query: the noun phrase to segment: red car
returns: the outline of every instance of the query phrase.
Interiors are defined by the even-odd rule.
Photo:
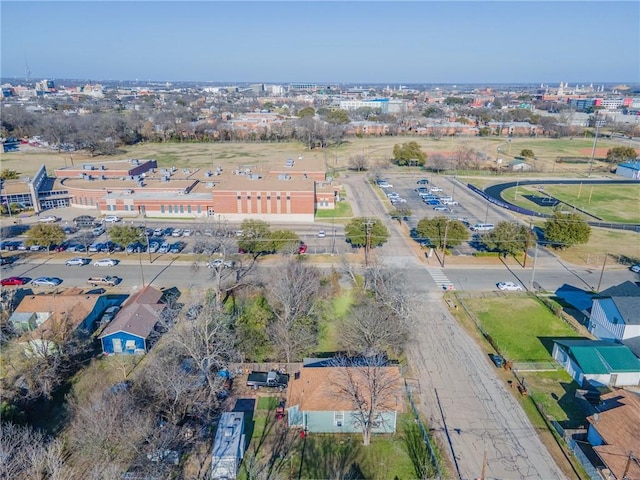
[[[10,277],[2,279],[0,282],[1,286],[23,285],[27,283],[29,279],[21,277],[17,277],[13,276],[15,277]]]
[[[299,248],[298,254],[302,254],[306,253],[307,249],[307,245],[305,244],[301,244]]]

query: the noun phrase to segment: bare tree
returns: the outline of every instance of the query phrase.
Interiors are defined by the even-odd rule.
[[[369,165],[368,159],[363,155],[357,154],[359,155],[353,155],[349,157],[349,168],[358,172],[367,170]]]
[[[232,328],[233,322],[229,316],[215,307],[209,300],[195,319],[191,320],[186,319],[178,324],[171,333],[170,341],[178,347],[178,352],[193,361],[193,368],[198,374],[203,375],[208,387],[208,401],[215,403],[218,393],[224,389],[225,379],[217,375],[221,370],[226,369],[229,364],[238,360],[235,337]]]
[[[388,366],[388,361],[384,355],[377,354],[372,356],[355,359],[341,358],[336,358],[333,363],[336,368],[336,373],[332,383],[333,393],[337,401],[341,401],[346,403],[344,410],[350,412],[351,418],[362,432],[363,445],[369,446],[373,429],[386,422],[382,412],[399,409],[402,402],[401,380],[399,366]]]
[[[290,258],[278,269],[269,269],[268,276],[264,281],[265,287],[265,295],[274,313],[274,318],[268,328],[278,356],[289,362],[299,359],[301,355],[315,345],[317,338],[317,324],[316,320],[317,308],[322,293],[321,274],[317,268],[295,258]]]
[[[339,321],[340,334],[339,339],[339,347],[350,354],[358,354],[367,355],[373,352],[391,352],[395,354],[401,353],[407,341],[409,334],[409,322],[403,317],[398,315],[390,308],[370,296],[365,295],[349,311],[346,317]]]
[[[21,480],[45,478],[49,480],[65,480],[71,477],[66,466],[63,443],[60,439],[52,439],[28,426],[21,426],[10,423],[3,423],[0,434],[0,478]]]

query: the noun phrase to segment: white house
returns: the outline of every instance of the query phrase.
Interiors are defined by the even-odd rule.
[[[554,359],[563,367],[580,386],[584,386],[587,382],[594,386],[607,386],[616,387],[640,385],[640,361],[627,346],[616,342],[599,340],[579,339],[569,339],[567,340],[555,340],[552,354]]]
[[[623,341],[640,337],[640,288],[629,280],[619,285],[609,288],[593,298],[589,327],[589,331],[598,338],[604,340],[614,340]]]

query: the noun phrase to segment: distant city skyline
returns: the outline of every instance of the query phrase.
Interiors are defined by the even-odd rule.
[[[320,2],[287,1],[231,2],[206,1],[186,2],[117,2],[1,1],[1,78],[20,78],[49,78],[189,82],[339,83],[418,84],[502,84],[543,83],[556,86],[560,81],[578,84],[640,83],[640,1],[603,2],[585,1],[552,2],[416,1]]]

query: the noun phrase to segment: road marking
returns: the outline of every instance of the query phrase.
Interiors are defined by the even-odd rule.
[[[427,267],[426,269],[436,284],[440,287],[447,290],[449,289],[453,289],[454,287],[453,283],[447,277],[442,268],[431,267]]]

